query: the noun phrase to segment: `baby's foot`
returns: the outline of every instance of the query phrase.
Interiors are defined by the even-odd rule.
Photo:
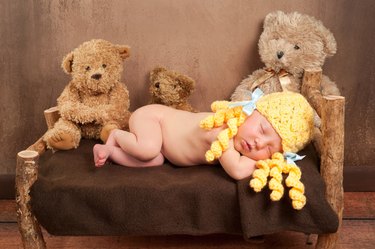
[[[111,151],[111,147],[106,145],[98,144],[97,144],[93,147],[94,161],[96,167],[101,167],[105,164],[107,160],[110,155]]]

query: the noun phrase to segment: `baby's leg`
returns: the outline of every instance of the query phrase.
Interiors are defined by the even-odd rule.
[[[121,165],[131,167],[150,167],[155,166],[162,165],[164,161],[164,157],[160,152],[158,156],[148,161],[141,161],[129,155],[120,148],[116,146],[108,145],[96,144],[93,149],[95,166],[99,167],[103,166],[108,159],[109,158],[114,162]]]
[[[130,118],[129,125],[130,132],[119,130],[114,130],[111,134],[113,133],[113,142],[111,137],[109,140],[110,143],[115,143],[114,145],[117,145],[129,155],[141,161],[149,161],[159,156],[161,152],[163,138],[162,137],[162,131],[160,121],[160,114],[163,110],[158,106],[151,105],[143,107],[134,112]]]
[[[107,145],[111,145],[119,147],[119,146],[116,141],[115,138],[115,134],[118,129],[115,129],[111,131],[106,142],[104,143]]]
[[[93,148],[94,160],[95,165],[96,167],[100,167],[104,165],[112,153],[115,146],[109,145],[96,144]]]

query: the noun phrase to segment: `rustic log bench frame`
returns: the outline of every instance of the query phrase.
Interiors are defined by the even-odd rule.
[[[316,111],[321,120],[321,127],[315,129],[315,134],[314,145],[321,159],[320,171],[323,179],[326,185],[326,198],[333,209],[337,213],[339,220],[339,230],[335,233],[319,235],[316,245],[316,249],[328,249],[335,248],[338,238],[338,234],[342,223],[343,203],[343,177],[344,143],[344,128],[345,98],[341,96],[323,96],[320,91],[320,86],[322,78],[322,69],[318,69],[306,70],[303,77],[302,92]],[[16,191],[17,217],[24,248],[27,249],[41,249],[46,248],[46,246],[40,226],[31,209],[30,202],[31,198],[29,194],[31,187],[36,180],[38,175],[38,159],[47,149],[42,137],[25,150],[17,153],[16,178]],[[46,121],[48,128],[52,128],[59,116],[56,106],[44,111]]]

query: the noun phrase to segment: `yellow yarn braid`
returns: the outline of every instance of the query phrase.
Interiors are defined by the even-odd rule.
[[[234,108],[229,107],[230,102],[226,101],[214,101],[211,106],[211,110],[215,113],[207,117],[200,122],[200,127],[207,130],[211,130],[213,128],[219,127],[225,124],[229,127],[221,131],[218,135],[217,139],[211,145],[210,149],[205,153],[205,157],[208,162],[212,162],[216,159],[220,158],[222,154],[228,147],[230,139],[237,134],[239,126],[244,122],[246,118],[246,114],[242,113],[242,106],[232,107]]]
[[[272,155],[272,159],[262,160],[258,161],[256,164],[257,169],[253,172],[252,177],[249,184],[251,188],[253,188],[255,192],[260,192],[261,190],[267,183],[268,176],[272,177],[271,178],[268,185],[272,191],[270,197],[272,201],[277,201],[281,199],[284,193],[284,188],[282,184],[282,173],[289,174],[285,181],[287,187],[290,187],[289,196],[291,199],[293,208],[299,210],[305,206],[306,202],[306,198],[304,194],[304,186],[300,179],[302,174],[297,165],[289,164],[284,160],[284,156],[278,152]]]
[[[285,181],[286,185],[291,188],[289,192],[289,196],[292,200],[292,204],[295,209],[302,209],[303,207],[306,203],[306,198],[304,194],[305,189],[303,184],[300,180],[302,174],[300,170],[296,165],[288,164],[289,170],[289,174]]]
[[[269,189],[272,190],[270,197],[272,201],[279,201],[283,195],[284,193],[284,189],[282,183],[283,178],[282,173],[282,172],[284,165],[284,159],[281,153],[275,153],[270,161],[270,166],[271,170],[270,171],[270,176],[271,178],[269,182]]]
[[[253,188],[255,192],[260,192],[264,187],[267,183],[267,179],[269,175],[270,169],[269,165],[270,159],[266,159],[268,160],[260,160],[256,162],[256,165],[257,169],[252,173],[253,178],[250,182],[250,187],[252,187]]]

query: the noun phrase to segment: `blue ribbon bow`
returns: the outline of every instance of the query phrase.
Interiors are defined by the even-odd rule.
[[[251,115],[256,108],[256,104],[257,102],[264,94],[262,90],[258,88],[256,88],[251,94],[251,100],[249,101],[247,101],[233,102],[229,104],[229,107],[243,106],[243,107],[242,111],[247,115]]]
[[[291,164],[296,165],[295,161],[302,160],[305,156],[306,155],[301,156],[295,153],[289,152],[285,152],[284,155],[285,159],[286,159],[288,164]]]

